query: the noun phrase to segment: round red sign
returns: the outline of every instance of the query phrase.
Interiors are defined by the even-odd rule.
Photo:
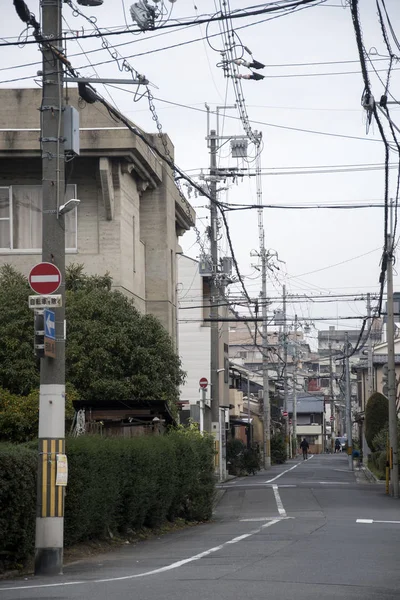
[[[52,263],[43,262],[34,266],[31,270],[28,278],[30,286],[35,293],[43,295],[55,293],[61,284],[61,271]]]
[[[205,389],[208,387],[208,382],[207,378],[204,377],[200,379],[199,384],[200,388]]]
[[[287,417],[288,416],[288,412],[286,411],[285,411],[281,414],[283,414],[283,417]]]

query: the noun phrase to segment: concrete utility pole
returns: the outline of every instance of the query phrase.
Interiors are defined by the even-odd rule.
[[[373,364],[373,352],[372,329],[370,329],[367,344],[368,342],[367,349],[368,368],[367,387],[367,399],[363,407],[362,407],[364,412],[366,408],[366,403],[373,393],[374,387]],[[368,451],[368,446],[365,437],[365,420],[364,422],[362,432],[362,449],[363,461],[367,462]],[[372,314],[371,307],[371,297],[369,292],[367,295],[367,313],[369,326],[371,326],[371,318]]]
[[[43,61],[43,91],[41,111],[42,116],[41,139],[43,205],[42,260],[56,265],[60,269],[62,280],[61,285],[62,307],[55,310],[56,358],[41,358],[40,379],[38,487],[35,550],[35,575],[61,574],[63,563],[64,488],[56,485],[57,455],[65,453],[65,336],[64,332],[65,314],[65,231],[64,216],[59,213],[59,207],[63,204],[65,184],[64,176],[63,107],[63,72],[62,65],[54,53],[44,43],[42,47]],[[47,0],[42,2],[42,18],[41,27],[43,39],[49,40],[62,38],[62,0]],[[51,43],[62,52],[62,43],[58,41]]]
[[[263,384],[263,406],[264,428],[264,442],[263,446],[264,464],[264,468],[269,468],[271,465],[271,412],[269,390],[268,357],[269,359],[268,346],[268,333],[267,310],[267,275],[266,277],[267,261],[265,246],[261,250],[262,293],[261,295],[262,307],[262,362]]]
[[[298,456],[297,455],[297,375],[298,363],[297,340],[297,333],[298,319],[296,313],[294,326],[295,332],[295,348],[294,361],[293,384],[293,415],[292,419],[293,429],[293,435],[292,452],[294,457]]]
[[[287,316],[286,293],[286,287],[287,286],[283,285],[283,333],[284,363],[284,412],[288,413],[288,372],[287,366],[288,360],[288,350],[287,327]],[[289,423],[289,416],[287,413],[287,417],[285,417],[285,438],[286,454],[287,458],[290,458]]]
[[[331,416],[330,420],[331,424],[331,452],[334,453],[334,447],[335,427],[336,423],[335,422],[335,408],[334,399],[333,376],[333,363],[332,348],[332,344],[330,341],[329,346],[329,361],[330,383],[330,408]]]
[[[218,320],[219,314],[219,290],[217,278],[218,268],[217,220],[217,208],[215,202],[217,198],[217,183],[216,179],[217,171],[217,136],[215,130],[211,130],[209,135],[210,149],[210,182],[209,187],[211,200],[210,203],[210,243],[212,268],[211,285],[210,312],[211,318],[216,320],[211,322],[211,410],[212,432],[216,440],[220,442],[220,427],[221,423],[219,389],[219,324]],[[218,448],[219,463],[221,464],[222,448]]]
[[[394,324],[393,285],[393,264],[394,256],[393,223],[393,204],[391,204],[390,217],[390,233],[387,237],[387,335],[388,357],[388,392],[389,414],[390,461],[390,489],[391,495],[398,499],[399,495],[398,449],[397,432],[397,417],[396,394],[395,350],[394,337],[395,337]]]
[[[350,375],[349,354],[350,348],[348,336],[348,331],[345,334],[345,382],[346,404],[346,426],[347,432],[348,454],[348,458],[349,470],[352,471],[353,469],[353,458],[352,454],[353,450],[352,443],[352,430],[351,407],[351,390]]]
[[[252,444],[251,425],[251,416],[250,395],[250,376],[248,371],[247,373],[247,399],[248,419],[248,445],[250,449]]]
[[[367,398],[369,399],[373,392],[373,354],[372,333],[372,328],[368,337],[368,368],[367,391]],[[371,325],[371,296],[369,292],[367,295],[367,310],[368,324]]]

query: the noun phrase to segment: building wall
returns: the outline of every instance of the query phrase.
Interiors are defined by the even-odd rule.
[[[176,306],[176,255],[178,239],[194,222],[194,212],[188,203],[183,201],[175,185],[172,172],[147,145],[125,127],[115,123],[105,109],[97,105],[79,106],[77,88],[68,89],[69,103],[80,111],[81,155],[66,163],[66,182],[77,185],[77,195],[81,202],[77,210],[78,220],[77,231],[78,241],[76,250],[67,254],[66,263],[83,263],[86,271],[89,275],[111,273],[114,287],[132,298],[136,307],[142,312],[149,312],[158,317],[175,342],[177,337]],[[0,91],[0,186],[27,184],[41,185],[41,165],[39,140],[41,89],[4,90]],[[0,251],[0,265],[9,262],[25,274],[42,258],[38,252]],[[163,136],[172,158],[174,153],[169,137]],[[153,136],[152,142],[163,149],[160,138]],[[106,186],[104,175],[104,163],[107,171]]]
[[[194,403],[200,399],[199,384],[199,378],[206,377],[210,383],[210,327],[202,323],[203,313],[203,280],[199,273],[198,262],[183,255],[178,255],[178,292],[179,308],[178,312],[179,320],[179,352],[182,362],[182,368],[187,374],[185,383],[181,387],[180,397],[182,402]]]

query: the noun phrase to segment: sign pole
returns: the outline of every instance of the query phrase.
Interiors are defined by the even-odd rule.
[[[41,116],[42,196],[42,261],[56,266],[60,272],[62,305],[55,310],[55,337],[56,359],[46,355],[40,362],[39,435],[38,482],[34,575],[55,575],[62,572],[63,555],[64,501],[65,481],[60,484],[60,476],[57,483],[57,464],[60,460],[60,455],[65,456],[65,346],[64,331],[65,309],[65,226],[64,217],[58,210],[64,202],[65,181],[64,176],[65,166],[63,132],[63,68],[54,49],[62,53],[62,41],[55,41],[50,44],[44,43],[41,48],[43,56],[43,88]],[[44,40],[62,40],[62,0],[46,0],[42,5],[41,31]]]

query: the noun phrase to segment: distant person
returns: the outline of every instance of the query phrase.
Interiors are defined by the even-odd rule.
[[[303,460],[307,460],[308,458],[308,454],[309,444],[305,437],[300,444],[300,448],[302,449],[303,456]]]
[[[337,438],[335,441],[335,453],[337,452],[341,452],[342,449],[341,444],[339,439]]]

